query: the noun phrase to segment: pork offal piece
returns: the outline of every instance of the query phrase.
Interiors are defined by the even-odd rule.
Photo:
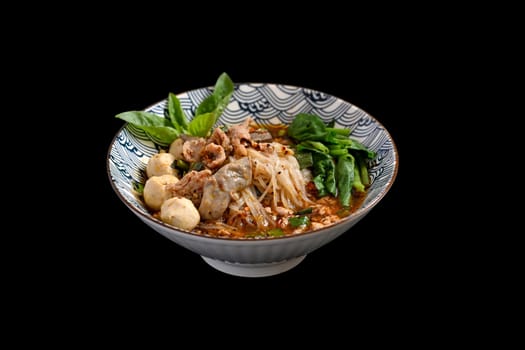
[[[212,171],[205,169],[207,170],[197,171],[193,170],[189,172],[176,183],[166,185],[166,190],[170,192],[172,197],[184,197],[191,200],[196,206],[200,203],[202,196],[204,187],[207,181],[211,177]]]
[[[192,138],[185,141],[182,147],[182,155],[186,161],[191,163],[200,161],[202,151],[206,144],[206,140],[203,138]]]
[[[228,133],[231,143],[233,147],[234,155],[237,158],[243,157],[247,155],[247,151],[245,146],[243,142],[251,143],[251,136],[249,132],[249,125],[251,121],[251,118],[247,118],[243,123],[236,125],[232,126],[228,129]]]
[[[202,198],[199,208],[199,212],[202,219],[211,220],[219,219],[227,209],[231,199],[231,193],[240,191],[251,184],[252,174],[251,163],[248,157],[243,157],[224,166],[209,179],[204,186]]]
[[[225,162],[226,158],[225,151],[223,147],[214,143],[208,143],[204,148],[201,154],[201,159],[204,164],[210,169],[214,169],[221,166]]]
[[[224,150],[227,156],[230,154],[233,148],[231,144],[231,142],[229,138],[224,131],[220,130],[222,129],[218,127],[216,128],[215,128],[212,134],[208,140],[208,143],[214,143],[222,147]]]

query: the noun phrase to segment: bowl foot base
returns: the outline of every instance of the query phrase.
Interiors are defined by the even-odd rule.
[[[250,264],[226,262],[202,256],[201,256],[204,261],[214,268],[222,272],[232,275],[243,277],[263,277],[275,275],[282,273],[291,269],[298,265],[307,255],[302,256],[279,262],[271,263]]]

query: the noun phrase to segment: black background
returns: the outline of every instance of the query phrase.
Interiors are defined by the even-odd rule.
[[[414,266],[414,259],[421,253],[413,250],[416,245],[410,232],[414,223],[409,202],[403,200],[404,188],[410,186],[407,174],[411,167],[407,150],[410,146],[407,127],[416,116],[413,111],[412,90],[399,82],[403,74],[395,73],[396,67],[377,67],[358,61],[353,63],[345,54],[336,54],[330,58],[307,60],[292,53],[246,52],[243,57],[214,59],[202,62],[193,62],[191,54],[181,64],[164,57],[155,64],[156,59],[134,60],[134,67],[115,52],[110,65],[93,92],[93,100],[97,107],[92,116],[96,126],[90,135],[93,167],[94,192],[89,194],[94,204],[92,232],[85,236],[85,243],[92,248],[93,261],[85,264],[85,274],[93,273],[108,290],[131,291],[137,288],[166,293],[182,294],[193,293],[196,284],[204,294],[233,297],[256,298],[283,298],[298,294],[312,295],[317,288],[337,295],[349,289],[380,295],[389,290],[400,288],[411,279],[417,279],[420,270]],[[322,248],[312,253],[297,267],[281,275],[255,279],[235,277],[216,271],[205,263],[199,256],[180,247],[150,229],[133,215],[119,200],[111,188],[106,172],[106,154],[110,143],[123,122],[114,118],[115,114],[128,110],[141,109],[166,97],[168,92],[177,93],[200,87],[213,85],[216,78],[224,70],[236,82],[267,82],[291,84],[310,88],[337,96],[362,108],[381,121],[393,136],[399,151],[399,174],[390,192],[374,210],[349,232]],[[138,57],[149,54],[137,52]]]
[[[348,344],[364,331],[368,341],[458,342],[446,336],[463,335],[469,343],[475,338],[484,340],[488,334],[468,333],[468,325],[487,324],[487,301],[505,302],[486,291],[505,288],[487,278],[505,271],[496,265],[498,230],[490,230],[490,238],[482,239],[477,225],[487,226],[498,202],[486,191],[487,184],[502,179],[485,153],[497,142],[508,143],[507,130],[499,128],[516,114],[501,114],[499,108],[513,99],[506,92],[501,106],[493,99],[508,83],[491,83],[490,76],[515,79],[517,70],[508,69],[504,46],[513,47],[512,35],[499,35],[495,9],[482,15],[473,8],[376,4],[370,13],[359,10],[357,4],[303,3],[292,6],[253,3],[236,5],[230,3],[172,2],[174,8],[121,5],[116,10],[87,3],[79,7],[27,6],[5,31],[2,53],[4,157],[4,225],[2,237],[2,272],[4,333],[17,341],[90,342],[108,344],[106,336],[119,342],[145,337],[149,345],[165,335],[178,346],[188,329],[198,332],[191,345],[209,341],[234,346],[242,335],[252,338],[241,344],[282,344],[274,336],[309,342],[339,339]],[[301,86],[335,95],[367,111],[384,125],[392,135],[399,151],[399,173],[389,193],[362,221],[340,237],[307,256],[296,268],[279,275],[261,278],[240,278],[216,271],[195,254],[160,236],[134,216],[112,191],[106,169],[107,150],[123,122],[114,116],[126,110],[143,109],[173,93],[212,85],[221,72],[227,72],[235,82],[270,82]],[[505,13],[504,22],[513,27],[514,23]]]
[[[47,291],[44,295],[54,301],[47,306],[65,306],[102,315],[109,311],[129,313],[147,310],[175,313],[186,307],[222,308],[221,314],[228,314],[230,308],[251,309],[261,314],[290,316],[296,312],[367,310],[418,310],[417,300],[424,300],[439,287],[434,284],[438,262],[434,259],[436,235],[428,233],[432,209],[428,205],[434,191],[419,174],[424,168],[419,154],[430,151],[427,133],[439,101],[430,92],[431,83],[440,75],[439,69],[428,58],[440,52],[417,42],[404,42],[396,35],[383,34],[364,43],[355,36],[334,36],[328,33],[296,33],[287,37],[260,35],[245,41],[236,36],[211,47],[200,47],[181,33],[175,37],[140,37],[123,30],[103,38],[80,37],[82,43],[68,47],[48,65],[41,64],[34,70],[46,73],[44,77],[33,81],[34,88],[43,91],[50,89],[57,126],[74,129],[74,133],[50,139],[68,165],[68,176],[48,170],[49,182],[60,189],[51,191],[50,197],[59,203],[60,219],[43,222],[53,234],[38,238],[47,249],[32,246],[42,258],[31,268],[35,279],[30,281]],[[115,115],[124,111],[142,109],[167,97],[169,92],[178,93],[205,86],[212,86],[221,72],[227,72],[234,82],[263,82],[296,85],[331,94],[362,108],[380,121],[392,135],[399,152],[399,173],[389,193],[370,213],[348,232],[309,255],[296,267],[279,275],[260,278],[246,278],[228,275],[212,268],[197,255],[164,238],[141,222],[118,198],[111,187],[106,168],[106,158],[110,143],[123,124]],[[65,166],[59,159],[50,163],[46,157],[46,167],[53,169]],[[57,207],[52,205],[48,209],[55,214]]]

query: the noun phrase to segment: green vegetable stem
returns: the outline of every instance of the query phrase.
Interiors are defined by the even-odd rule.
[[[337,128],[332,127],[336,123],[325,124],[320,117],[311,114],[301,113],[296,116],[288,129],[288,135],[297,142],[296,147],[296,157],[302,169],[311,165],[313,176],[313,181],[320,197],[331,194],[337,197],[343,207],[350,207],[352,192],[363,192],[369,184],[367,161],[376,158],[376,153],[370,150],[359,142],[349,137],[351,132],[349,129]]]

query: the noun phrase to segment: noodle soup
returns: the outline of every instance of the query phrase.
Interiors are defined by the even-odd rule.
[[[153,216],[172,226],[206,236],[245,239],[254,239],[298,234],[334,224],[357,209],[365,197],[368,184],[367,172],[360,174],[357,160],[350,174],[345,173],[346,168],[338,165],[337,160],[344,155],[341,149],[328,144],[326,153],[319,141],[300,142],[289,135],[288,125],[260,126],[247,117],[244,122],[234,125],[222,125],[213,129],[209,137],[199,137],[182,135],[148,161],[142,197]],[[343,191],[340,182],[359,177],[362,187],[356,188],[349,182],[351,196],[348,205],[343,205],[338,195]],[[322,172],[327,167],[334,170]],[[323,168],[317,164],[325,164]]]
[[[377,119],[351,103],[326,93],[303,87],[278,84],[258,83],[232,84],[222,77],[215,88],[205,87],[184,92],[155,103],[145,109],[120,113],[115,116],[127,122],[115,135],[107,152],[107,172],[110,183],[118,198],[141,221],[167,239],[201,256],[204,261],[217,270],[237,276],[258,277],[279,274],[296,266],[309,254],[347,232],[381,202],[392,186],[398,171],[398,153],[392,136]],[[179,264],[174,269],[186,268]]]

